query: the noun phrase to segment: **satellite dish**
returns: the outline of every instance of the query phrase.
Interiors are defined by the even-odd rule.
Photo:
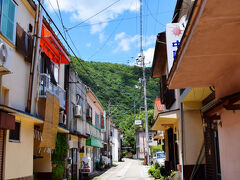
[[[7,54],[8,54],[6,45],[2,42],[0,44],[0,60],[2,65],[5,63],[7,58]]]

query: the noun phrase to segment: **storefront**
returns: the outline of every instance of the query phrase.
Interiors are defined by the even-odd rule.
[[[94,168],[92,169],[96,169],[96,162],[100,161],[100,152],[101,148],[103,148],[102,140],[96,137],[92,136],[90,136],[90,138],[86,140],[87,150],[87,156],[90,157],[91,157],[93,166]]]

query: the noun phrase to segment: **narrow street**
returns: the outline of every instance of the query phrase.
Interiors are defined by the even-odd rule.
[[[124,159],[124,162],[118,162],[115,167],[110,168],[110,169],[103,174],[99,176],[94,178],[94,180],[104,180],[108,179],[115,180],[151,180],[154,179],[149,176],[147,170],[148,172],[149,167],[147,166],[142,165],[142,162],[144,161],[132,159]]]

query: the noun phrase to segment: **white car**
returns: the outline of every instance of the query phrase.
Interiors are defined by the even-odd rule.
[[[156,156],[154,157],[153,158],[153,164],[157,162],[160,166],[164,166],[165,164],[165,154],[162,150],[161,152],[156,152]]]

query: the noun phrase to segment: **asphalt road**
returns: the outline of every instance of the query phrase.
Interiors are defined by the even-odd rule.
[[[147,172],[150,167],[142,165],[142,161],[138,160],[130,159],[124,159],[124,162],[118,162],[116,166],[111,168],[100,176],[94,178],[94,180],[152,180],[154,179],[150,177]]]

